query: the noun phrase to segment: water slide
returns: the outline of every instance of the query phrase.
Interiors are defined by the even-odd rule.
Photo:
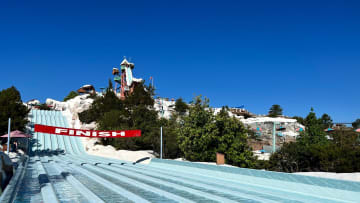
[[[17,169],[10,183],[0,197],[0,202],[92,202],[96,203],[107,202],[357,202],[360,198],[360,182],[343,181],[321,178],[240,168],[216,166],[205,164],[167,160],[153,159],[150,164],[132,163],[124,161],[89,155],[85,151],[80,138],[39,133],[33,133],[31,156],[24,159]],[[68,127],[68,123],[64,116],[59,111],[51,111],[31,110],[29,117],[32,123]]]
[[[126,73],[126,80],[127,86],[129,86],[130,87],[132,83],[133,77],[132,71],[130,67],[126,67],[125,69]]]

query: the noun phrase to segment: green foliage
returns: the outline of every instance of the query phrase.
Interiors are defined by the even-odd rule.
[[[329,123],[323,121],[330,121],[329,116],[323,116],[318,119],[312,109],[308,115],[304,120],[306,130],[301,134],[297,140],[297,142],[285,143],[282,148],[271,156],[269,163],[268,169],[271,170],[287,172],[312,171],[339,172],[351,172],[360,171],[360,145],[357,134],[351,130],[347,129],[335,130],[328,135],[330,139],[327,139],[324,130],[324,123]]]
[[[110,111],[113,110],[119,110],[123,109],[123,102],[119,99],[116,96],[113,91],[109,88],[108,88],[103,97],[96,97],[93,103],[89,109],[79,113],[79,118],[81,122],[86,123],[90,123],[94,121],[99,122],[99,120],[103,117],[105,113]]]
[[[101,143],[105,145],[111,145],[118,149],[135,150],[154,150],[155,152],[159,152],[160,140],[159,141],[160,133],[160,122],[158,118],[158,112],[154,110],[153,89],[142,84],[135,86],[133,93],[124,100],[120,100],[114,93],[111,87],[112,85],[111,81],[109,81],[109,85],[103,97],[96,97],[93,103],[89,109],[79,114],[79,117],[82,122],[89,123],[95,121],[98,123],[98,130],[119,130],[140,129],[142,133],[141,137],[132,138],[112,139],[107,138],[101,139]],[[167,145],[171,146],[171,138],[165,137]],[[165,131],[167,131],[167,125],[165,125]],[[168,135],[171,136],[171,130]]]
[[[360,119],[356,119],[352,124],[353,128],[357,129],[360,128]]]
[[[187,104],[181,99],[183,98],[180,98],[176,100],[175,105],[175,111],[180,115],[184,115],[186,113],[189,108]]]
[[[303,125],[305,125],[304,118],[299,116],[293,116],[292,118],[297,120],[297,122]]]
[[[1,135],[7,133],[8,127],[8,118],[11,118],[11,130],[19,130],[24,131],[25,127],[28,122],[26,118],[29,111],[25,105],[23,105],[19,91],[13,86],[9,88],[1,91],[0,92],[0,131]]]
[[[326,114],[323,114],[320,120],[321,120],[322,124],[324,129],[331,127],[333,125],[333,121],[329,115],[325,113]]]
[[[281,105],[276,104],[272,105],[272,106],[269,111],[269,114],[267,114],[271,117],[275,117],[279,116],[283,114],[283,109],[279,106]]]
[[[216,135],[218,134],[216,127],[212,110],[207,110],[209,106],[209,101],[206,97],[203,101],[200,96],[195,98],[193,102],[193,106],[189,110],[189,115],[184,117],[183,124],[179,130],[178,135],[179,133],[179,146],[181,150],[184,154],[186,159],[192,161],[214,161],[215,157],[217,141]]]
[[[63,101],[66,101],[71,99],[79,95],[77,92],[73,91],[71,91],[64,99]]]
[[[163,128],[163,157],[172,159],[181,157],[183,155],[181,151],[177,142],[178,137],[177,130],[180,126],[179,127],[178,117],[177,115],[173,115],[170,119],[166,119],[162,118],[160,121],[160,124]]]
[[[51,108],[45,103],[43,103],[39,105],[38,108],[40,110],[51,110]]]
[[[246,130],[242,123],[235,118],[229,116],[226,108],[223,108],[219,114],[214,117],[213,112],[209,106],[209,101],[206,97],[204,100],[199,96],[194,99],[189,110],[189,115],[183,117],[182,125],[178,130],[178,140],[180,149],[184,154],[186,159],[192,161],[215,161],[217,152],[225,154],[227,163],[244,167],[251,167],[254,163],[254,159],[251,151],[247,144],[247,139]]]
[[[315,113],[311,107],[311,111],[310,112],[304,120],[305,129],[306,129],[305,133],[301,134],[297,142],[302,142],[302,140],[305,144],[312,143],[320,143],[320,144],[326,141],[327,141],[325,132],[324,131],[322,120],[317,118]]]

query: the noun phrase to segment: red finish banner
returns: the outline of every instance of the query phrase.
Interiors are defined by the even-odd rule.
[[[51,134],[59,135],[74,136],[84,137],[97,138],[113,138],[134,137],[140,137],[141,135],[141,130],[134,130],[114,131],[108,131],[88,130],[75,129],[59,127],[42,125],[38,124],[35,124],[34,129],[35,132]]]

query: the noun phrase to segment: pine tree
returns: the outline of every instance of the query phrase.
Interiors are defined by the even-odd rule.
[[[324,129],[327,128],[331,127],[333,125],[333,121],[329,115],[325,113],[325,115],[324,113],[320,119]]]
[[[66,101],[71,99],[79,95],[77,92],[73,91],[71,91],[64,99],[63,101]]]
[[[19,130],[24,131],[25,127],[28,122],[27,117],[27,115],[29,111],[25,105],[23,105],[21,98],[20,93],[13,85],[11,88],[5,89],[0,92],[0,133],[2,134],[7,133],[8,125],[8,118],[11,118],[11,129],[14,130]]]
[[[176,100],[175,105],[175,111],[180,115],[184,115],[188,109],[189,108],[187,104],[181,99],[183,98],[180,98]]]
[[[272,105],[272,106],[269,111],[269,114],[267,114],[271,117],[275,117],[279,116],[283,114],[283,109],[279,106],[281,105],[276,104]]]
[[[353,128],[357,129],[360,128],[360,119],[356,119],[352,124]]]

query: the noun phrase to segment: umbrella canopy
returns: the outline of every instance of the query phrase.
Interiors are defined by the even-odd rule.
[[[359,132],[360,132],[360,128],[359,128],[354,131]]]
[[[10,132],[10,137],[13,138],[27,138],[31,137],[31,135],[25,134],[25,133],[18,130]],[[1,137],[8,137],[8,134],[4,134],[6,135],[0,136]]]

